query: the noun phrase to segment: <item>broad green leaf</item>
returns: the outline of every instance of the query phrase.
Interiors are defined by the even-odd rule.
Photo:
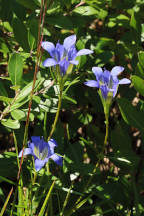
[[[14,129],[19,129],[20,128],[20,124],[18,120],[7,119],[3,119],[2,121],[1,119],[1,124],[5,126],[6,127]]]
[[[8,69],[9,75],[11,79],[11,81],[14,86],[21,85],[22,78],[23,72],[23,62],[22,58],[19,53],[15,53],[13,54],[12,54],[9,60],[8,65]]]
[[[143,131],[144,131],[144,113],[137,110],[137,108],[132,105],[131,102],[124,98],[120,98],[122,99],[118,99],[118,104],[123,118],[126,123]]]
[[[27,117],[27,111],[24,112],[23,110],[16,109],[11,112],[11,116],[16,120],[22,121],[26,121]],[[35,120],[34,119],[34,115],[31,111],[29,117],[30,122],[31,121]]]
[[[23,110],[15,109],[17,110],[14,110],[11,112],[11,116],[16,120],[20,120],[25,117],[25,112],[21,111]]]
[[[35,47],[36,49],[38,37],[38,24],[37,20],[33,19],[34,20],[31,20],[29,24],[28,39],[29,45],[32,51]]]
[[[131,78],[133,83],[136,90],[137,91],[143,96],[144,96],[144,80],[139,77],[135,75],[134,74]]]
[[[14,35],[16,40],[23,49],[24,51],[29,52],[30,48],[29,50],[28,37],[28,33],[26,28],[24,24],[21,20],[16,17],[15,17],[12,22],[12,24]]]
[[[82,15],[83,16],[88,16],[98,14],[98,11],[92,7],[90,6],[81,6],[76,8],[72,11],[74,12]]]

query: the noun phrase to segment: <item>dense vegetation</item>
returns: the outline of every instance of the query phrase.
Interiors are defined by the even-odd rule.
[[[134,216],[144,215],[144,115],[144,15],[144,0],[4,0],[0,0],[0,129],[0,215],[39,216],[45,215],[56,216]]]

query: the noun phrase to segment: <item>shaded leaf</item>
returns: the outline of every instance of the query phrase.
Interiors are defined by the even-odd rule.
[[[135,75],[134,74],[131,78],[135,88],[143,97],[144,95],[144,80],[139,77]]]
[[[123,118],[126,123],[139,129],[143,131],[144,131],[144,113],[139,111],[138,111],[136,107],[132,106],[131,101],[130,103],[127,99],[123,98],[120,98],[122,99],[118,99],[118,104]]]
[[[19,53],[15,53],[13,54],[12,54],[9,60],[8,65],[8,69],[9,75],[11,79],[11,81],[14,86],[21,85],[22,78],[23,72],[23,62],[22,58]]]

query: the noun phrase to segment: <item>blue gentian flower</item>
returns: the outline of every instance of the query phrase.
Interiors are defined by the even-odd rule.
[[[132,82],[129,79],[125,78],[119,80],[117,76],[124,70],[124,68],[120,66],[115,66],[111,71],[111,72],[105,69],[103,72],[102,68],[98,67],[93,67],[92,70],[96,77],[96,80],[98,81],[92,80],[88,81],[84,83],[86,85],[91,87],[95,87],[99,88],[104,99],[107,99],[107,96],[110,96],[115,97],[116,93],[117,93],[118,85],[123,84],[129,84]]]
[[[62,157],[54,153],[54,149],[57,145],[56,141],[53,139],[51,139],[47,142],[45,142],[43,138],[41,138],[38,136],[32,136],[31,138],[32,142],[28,142],[28,148],[25,148],[24,151],[23,155],[27,155],[31,154],[34,158],[35,163],[35,167],[36,171],[38,171],[47,163],[50,158],[57,164],[61,166],[62,166]],[[22,151],[20,151],[19,156],[20,157],[22,157]]]
[[[63,45],[58,42],[56,45],[56,48],[55,45],[53,43],[49,42],[42,42],[42,48],[44,49],[50,54],[51,58],[47,58],[43,63],[44,68],[45,67],[49,67],[57,65],[59,65],[60,69],[61,75],[65,75],[69,65],[72,64],[72,65],[76,65],[80,62],[76,59],[77,56],[86,55],[93,53],[94,52],[88,49],[83,49],[77,52],[76,48],[75,47],[76,39],[76,35],[72,35],[64,39],[64,41]]]

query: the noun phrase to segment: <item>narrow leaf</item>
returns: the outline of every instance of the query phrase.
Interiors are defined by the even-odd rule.
[[[39,215],[37,216],[43,216],[47,205],[49,199],[51,194],[54,187],[55,182],[54,180],[48,192],[44,202],[40,211]]]

